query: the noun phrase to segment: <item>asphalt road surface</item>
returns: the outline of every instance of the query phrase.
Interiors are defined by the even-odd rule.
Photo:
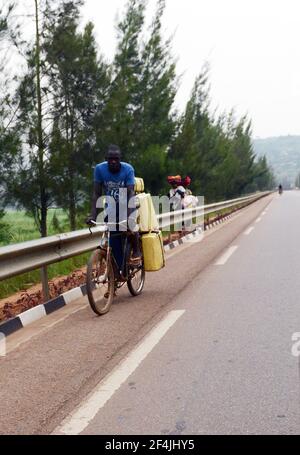
[[[95,317],[83,299],[9,337],[7,357],[0,358],[1,383],[0,396],[0,434],[103,434],[110,435],[135,434],[168,435],[201,434],[300,434],[300,406],[299,358],[292,355],[293,334],[300,331],[300,192],[285,192],[282,196],[272,195],[246,208],[227,222],[210,232],[198,243],[184,245],[169,255],[166,268],[157,274],[148,274],[145,292],[134,300],[125,290],[121,292],[110,313],[100,318]]]

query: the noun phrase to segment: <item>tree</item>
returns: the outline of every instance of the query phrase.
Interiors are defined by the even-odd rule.
[[[124,18],[119,23],[117,28],[118,36],[118,42],[117,51],[114,59],[112,73],[112,82],[110,88],[108,101],[104,111],[105,123],[104,141],[106,145],[110,143],[117,143],[126,154],[126,159],[134,164],[136,162],[137,152],[135,140],[135,128],[137,127],[138,117],[140,110],[140,83],[142,75],[142,62],[140,54],[140,47],[141,35],[144,22],[145,0],[129,0]]]
[[[13,2],[3,2],[0,11],[0,101],[0,173],[1,177],[0,190],[0,209],[7,203],[6,192],[6,184],[8,180],[9,171],[15,162],[20,149],[20,139],[18,130],[16,126],[16,121],[17,107],[13,107],[12,98],[10,93],[11,75],[6,73],[5,68],[9,60],[10,51],[15,44],[16,40],[19,35],[19,25],[14,21],[13,16],[16,4]]]
[[[57,12],[56,16],[50,15],[52,20],[47,25],[47,31],[45,43],[46,58],[50,68],[48,72],[50,85],[55,95],[53,112],[54,122],[51,136],[50,151],[50,161],[53,173],[55,196],[57,203],[68,211],[71,229],[76,230],[76,218],[78,206],[85,198],[87,186],[87,181],[91,179],[91,169],[95,153],[96,135],[96,127],[101,129],[101,116],[109,84],[108,67],[103,61],[98,59],[95,40],[93,34],[93,25],[89,22],[85,27],[83,33],[78,33],[79,19],[79,7],[82,2],[73,0],[63,3]]]
[[[140,154],[140,158],[137,166],[136,167],[137,171],[136,174],[142,176],[145,182],[146,190],[150,192],[154,195],[159,195],[165,187],[164,182],[166,182],[166,176],[168,171],[167,154],[165,150],[161,146],[153,144],[153,145],[148,146],[148,148]]]
[[[3,42],[10,42],[17,46],[17,41],[20,36],[20,24],[15,20],[14,15],[15,10],[17,5],[17,2],[13,0],[2,0],[2,5],[0,5],[0,43],[3,44]],[[7,51],[5,46],[0,48],[0,52],[5,56],[2,55],[1,63],[3,64],[3,61],[6,61]],[[0,69],[3,70],[3,65]]]
[[[137,174],[152,176],[147,179],[150,191],[157,193],[161,188],[167,172],[167,151],[176,131],[177,122],[176,113],[173,109],[177,86],[176,69],[171,54],[171,39],[164,42],[161,35],[161,22],[165,7],[165,0],[159,0],[156,13],[150,28],[150,37],[144,45],[141,56],[142,65],[140,85],[139,104],[136,111],[135,119],[134,140],[136,151],[134,157]]]
[[[48,169],[47,152],[48,141],[47,130],[47,114],[49,114],[49,100],[47,96],[47,81],[44,71],[44,55],[42,45],[42,8],[45,8],[45,4],[34,0],[35,38],[35,43],[26,49],[27,67],[27,72],[20,80],[15,102],[19,109],[18,120],[18,127],[22,134],[23,144],[23,150],[18,159],[18,163],[11,173],[8,186],[8,193],[15,200],[17,204],[25,208],[34,219],[42,237],[47,236],[47,211],[52,202],[51,185]]]
[[[141,111],[139,117],[141,124],[141,134],[136,138],[141,150],[146,150],[149,145],[154,144],[166,147],[170,144],[174,134],[176,126],[175,117],[175,112],[172,110],[177,89],[176,67],[171,55],[171,39],[164,42],[161,35],[161,22],[165,6],[165,0],[159,0],[157,11],[150,30],[150,37],[143,50],[142,55],[142,63],[143,61],[141,84]]]
[[[0,244],[2,243],[6,244],[9,240],[10,236],[10,227],[3,219],[5,215],[5,211],[0,209]]]
[[[5,118],[2,124],[6,122],[5,131],[7,131],[13,123],[15,119],[17,109],[13,109],[11,105],[10,89],[13,78],[11,72],[11,67],[7,72],[7,68],[9,63],[10,57],[18,46],[20,41],[20,25],[15,17],[15,11],[17,4],[15,1],[9,1],[3,0],[0,9],[0,101],[2,116],[5,112]]]
[[[245,115],[233,128],[232,132],[230,131],[232,135],[232,151],[237,163],[237,167],[232,195],[243,193],[249,182],[253,181],[254,175],[254,161],[255,157],[252,146],[251,131],[251,123]]]
[[[207,202],[230,198],[241,195],[254,187],[261,188],[272,184],[272,174],[265,161],[259,161],[255,164],[255,156],[252,148],[251,123],[245,115],[237,121],[233,110],[228,115],[224,114],[215,119],[215,115],[211,113],[209,93],[209,68],[206,64],[204,69],[196,79],[190,99],[187,104],[185,112],[181,118],[178,132],[169,152],[172,172],[176,174],[180,173],[189,175],[192,179],[194,192],[204,195]]]
[[[178,133],[171,147],[169,155],[172,162],[172,172],[177,173],[187,174],[192,178],[194,191],[200,194],[204,194],[207,199],[211,197],[207,193],[212,171],[221,158],[218,148],[218,126],[215,125],[212,117],[209,111],[210,105],[208,80],[209,74],[209,68],[206,64],[202,71],[195,81],[191,96],[187,104],[185,111],[180,120],[180,124]]]

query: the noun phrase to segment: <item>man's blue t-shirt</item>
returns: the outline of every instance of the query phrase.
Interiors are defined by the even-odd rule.
[[[127,205],[127,197],[125,194],[122,198],[122,190],[120,193],[120,188],[125,188],[129,186],[134,186],[135,182],[135,178],[134,169],[131,165],[127,163],[121,162],[121,170],[117,173],[110,173],[107,161],[97,165],[95,169],[94,176],[94,181],[103,185],[105,192],[105,196],[109,196],[113,198],[116,203],[117,209],[119,212],[119,205],[124,204],[124,210]],[[106,213],[111,216],[113,216],[113,209],[109,203],[109,198],[107,198],[106,207]]]
[[[98,164],[95,169],[94,178],[95,182],[101,183],[104,187],[106,196],[112,196],[116,201],[118,200],[119,190],[121,188],[125,188],[128,186],[134,186],[135,182],[134,168],[130,164],[122,162],[120,171],[117,173],[112,173],[109,171],[108,162],[103,162],[105,163]]]

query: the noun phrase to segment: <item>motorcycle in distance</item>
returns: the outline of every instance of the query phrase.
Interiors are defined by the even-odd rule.
[[[282,185],[279,185],[278,191],[280,196],[281,194],[282,196],[283,190]]]

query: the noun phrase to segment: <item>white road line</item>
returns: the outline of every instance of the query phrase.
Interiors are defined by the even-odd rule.
[[[261,221],[261,217],[260,217],[254,222],[259,223]]]
[[[266,215],[266,211],[264,211],[263,213],[262,211],[262,216]]]
[[[237,249],[239,247],[237,246],[232,246],[216,261],[215,265],[224,265],[229,259]]]
[[[101,381],[95,389],[79,407],[57,427],[53,434],[76,435],[82,432],[89,424],[99,411],[120,387],[137,368],[179,318],[185,313],[185,310],[171,311],[146,337],[108,376]]]
[[[244,235],[249,235],[254,229],[254,227],[251,227],[247,229],[244,233]]]

